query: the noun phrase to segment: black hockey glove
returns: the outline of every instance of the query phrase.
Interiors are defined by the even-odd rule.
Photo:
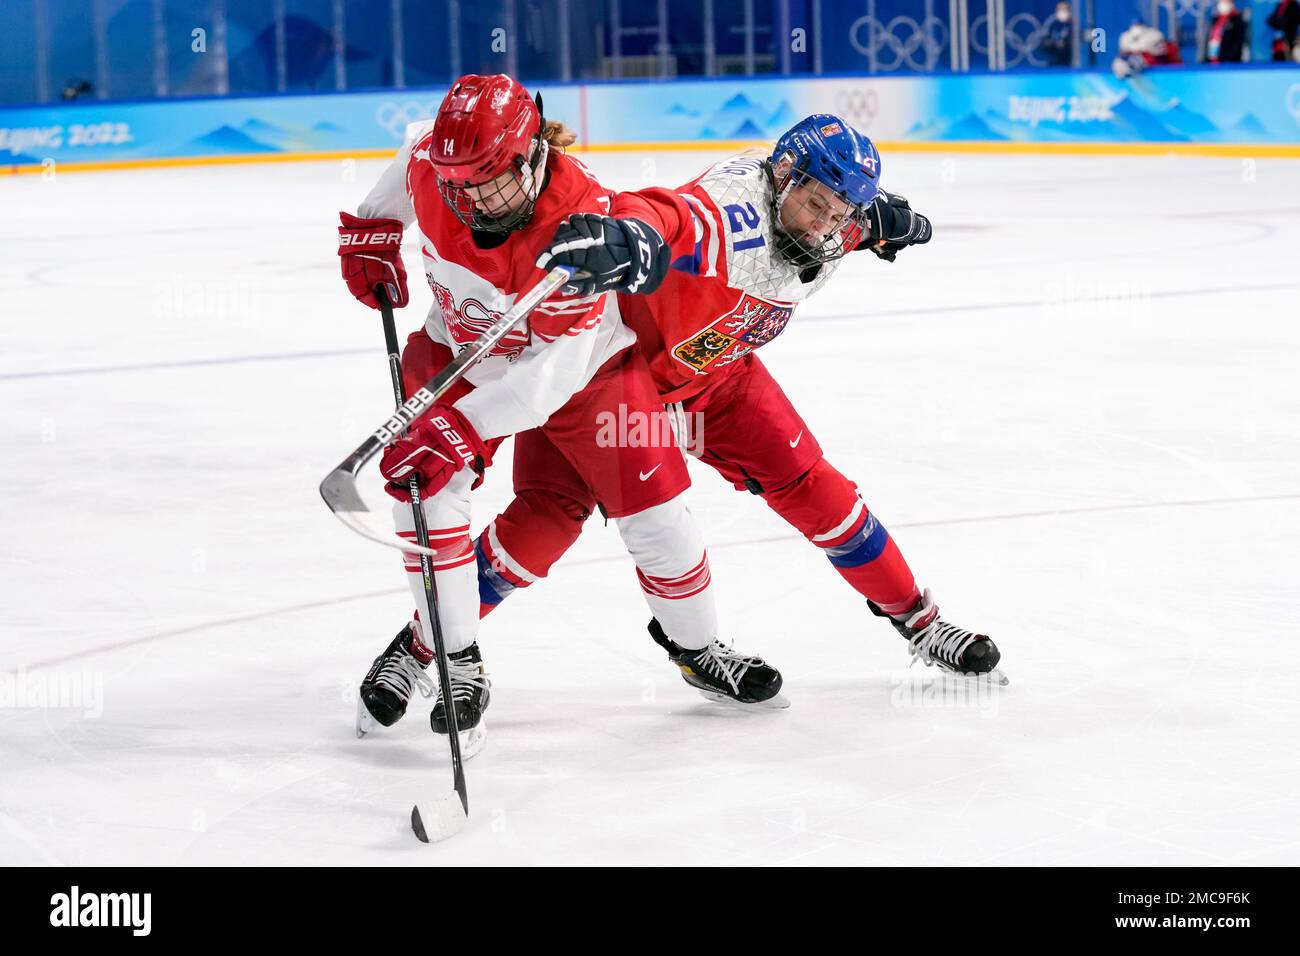
[[[662,237],[650,226],[638,219],[621,219],[590,213],[571,215],[557,230],[551,244],[538,258],[537,267],[548,270],[558,265],[572,266],[587,274],[575,276],[574,282],[564,287],[564,293],[586,296],[611,291],[639,294],[651,294],[661,284],[670,266],[670,250]]]
[[[932,226],[927,217],[914,211],[904,197],[881,191],[869,209],[867,234],[862,243],[883,260],[893,262],[899,250],[907,246],[927,243],[932,238]],[[882,239],[886,241],[882,247],[878,245]]]

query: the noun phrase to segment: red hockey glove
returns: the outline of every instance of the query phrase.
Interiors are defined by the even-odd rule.
[[[397,500],[410,501],[409,483],[412,475],[419,475],[422,496],[431,497],[444,488],[456,473],[467,466],[481,473],[489,457],[484,443],[468,420],[454,406],[438,404],[415,422],[406,435],[397,439],[386,448],[380,460],[380,472],[388,481],[387,492]]]
[[[340,211],[339,248],[342,275],[353,295],[361,302],[372,308],[380,308],[374,291],[377,285],[385,284],[392,307],[404,307],[408,301],[406,273],[400,254],[403,226],[400,221],[392,219],[364,219]]]

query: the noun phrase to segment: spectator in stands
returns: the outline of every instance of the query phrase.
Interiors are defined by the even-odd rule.
[[[1267,19],[1267,25],[1283,34],[1274,41],[1272,59],[1276,61],[1288,61],[1294,58],[1300,59],[1300,47],[1297,43],[1297,38],[1300,33],[1300,0],[1281,0]]]
[[[1244,20],[1236,8],[1234,0],[1218,0],[1208,34],[1205,60],[1210,63],[1242,62],[1246,31]]]
[[[1057,3],[1054,15],[1045,25],[1040,48],[1050,66],[1068,67],[1073,65],[1073,12],[1071,3],[1063,1]]]
[[[1112,63],[1112,70],[1117,78],[1125,79],[1134,74],[1144,72],[1148,67],[1160,65],[1179,65],[1183,62],[1177,45],[1167,40],[1161,31],[1136,20],[1119,38],[1119,54]]]

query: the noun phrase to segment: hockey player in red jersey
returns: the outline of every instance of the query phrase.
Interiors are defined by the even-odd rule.
[[[770,156],[741,155],[717,164],[679,190],[643,189],[663,217],[652,223],[674,250],[673,271],[651,295],[619,295],[625,321],[635,329],[664,402],[675,414],[681,444],[738,488],[756,494],[825,554],[833,568],[908,640],[913,657],[956,673],[994,673],[1001,654],[988,636],[961,629],[941,618],[929,590],[921,591],[898,546],[860,497],[855,485],[824,458],[820,444],[755,353],[783,331],[797,304],[821,289],[850,250],[866,249],[891,262],[902,247],[930,241],[931,225],[902,198],[879,189],[880,157],[870,140],[836,116],[821,114],[806,118],[781,137]],[[601,498],[570,472],[566,482],[553,473],[549,495],[565,504],[515,500],[488,528],[479,544],[480,591],[485,613],[513,590],[542,576],[579,535],[583,523],[574,516],[590,511]],[[557,235],[555,244],[538,264],[584,266],[607,257],[602,238],[612,225],[593,216],[573,216]],[[660,630],[652,621],[651,634],[662,641]],[[681,433],[695,425],[701,434]]]
[[[510,77],[468,75],[450,89],[431,128],[402,149],[355,214],[341,213],[340,253],[343,275],[355,297],[375,308],[375,288],[382,283],[395,306],[409,301],[399,246],[406,227],[415,221],[434,304],[423,327],[409,337],[401,359],[407,392],[425,383],[545,274],[536,263],[567,214],[613,214],[610,248],[624,247],[623,266],[591,277],[579,292],[543,302],[448,394],[386,449],[380,463],[401,535],[416,537],[407,481],[418,474],[434,558],[440,620],[448,654],[454,704],[468,754],[480,745],[489,686],[476,640],[480,608],[474,546],[470,536],[470,494],[505,436],[515,435],[516,489],[526,495],[555,470],[577,475],[605,503],[635,561],[647,602],[690,682],[708,696],[746,704],[779,705],[780,674],[758,658],[742,655],[719,642],[706,552],[682,500],[689,481],[680,455],[672,448],[621,448],[596,442],[598,413],[620,405],[650,411],[660,407],[656,390],[630,330],[621,322],[617,292],[655,288],[668,270],[668,246],[640,217],[658,221],[654,198],[629,195],[619,200],[563,149],[572,138],[562,124],[544,122],[537,103]],[[418,623],[431,617],[416,556],[406,555],[406,572],[419,612],[375,661],[361,686],[357,733],[400,719],[415,688],[437,698],[430,719],[435,731],[447,732],[445,702],[425,671],[433,656]]]

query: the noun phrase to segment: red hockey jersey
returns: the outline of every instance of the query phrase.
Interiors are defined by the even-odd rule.
[[[617,197],[616,204],[630,203],[625,196],[637,196],[673,249],[673,268],[659,289],[650,296],[619,295],[622,318],[635,332],[665,402],[680,401],[703,389],[709,375],[724,374],[734,362],[780,335],[798,303],[819,289],[837,269],[841,259],[823,265],[812,275],[802,272],[776,252],[772,218],[772,188],[762,156],[740,155],[718,163],[696,179],[675,190],[649,189]]]

